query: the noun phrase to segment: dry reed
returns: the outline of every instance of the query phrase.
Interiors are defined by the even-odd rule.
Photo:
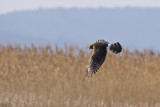
[[[132,53],[127,50],[123,50],[121,54],[116,55],[114,54],[108,53],[107,58],[105,62],[97,73],[91,78],[86,78],[85,73],[87,66],[89,62],[90,53],[86,51],[72,47],[66,47],[64,51],[56,47],[53,51],[50,45],[43,47],[36,47],[32,45],[31,47],[24,47],[8,45],[6,46],[0,44],[0,107],[160,107],[160,53],[155,53],[152,51],[145,50],[142,52],[136,50]]]

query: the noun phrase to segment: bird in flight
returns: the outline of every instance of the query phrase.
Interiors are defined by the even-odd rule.
[[[122,51],[122,47],[119,42],[111,44],[110,43],[103,40],[99,40],[89,46],[89,49],[93,49],[92,54],[91,56],[89,65],[86,72],[86,76],[88,77],[92,77],[92,75],[96,73],[100,67],[104,62],[106,57],[107,52],[107,48],[109,48],[110,51],[116,54],[121,52]]]

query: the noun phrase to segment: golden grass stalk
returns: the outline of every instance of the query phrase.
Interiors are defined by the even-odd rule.
[[[108,52],[107,58],[105,62],[97,73],[91,78],[86,78],[85,73],[87,66],[89,62],[90,53],[86,51],[79,49],[73,47],[73,46],[65,48],[65,51],[60,49],[57,47],[52,49],[50,45],[43,47],[36,47],[33,45],[30,47],[24,47],[8,45],[6,46],[0,44],[0,107],[160,107],[160,53],[155,53],[150,50],[145,50],[141,52],[137,50],[131,53],[129,50],[125,50],[120,54],[116,55]]]

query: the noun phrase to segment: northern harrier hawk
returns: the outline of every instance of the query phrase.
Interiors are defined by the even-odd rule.
[[[92,75],[96,73],[105,60],[107,52],[107,46],[111,52],[116,53],[116,54],[121,52],[122,48],[119,42],[111,44],[110,44],[107,42],[103,40],[99,40],[89,46],[89,49],[93,49],[92,55],[90,59],[90,63],[86,72],[86,76],[88,77],[92,77]]]

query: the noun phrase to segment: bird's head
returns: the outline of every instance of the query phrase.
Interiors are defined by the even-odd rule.
[[[90,46],[89,44],[89,49],[93,49],[93,44],[91,44]]]

